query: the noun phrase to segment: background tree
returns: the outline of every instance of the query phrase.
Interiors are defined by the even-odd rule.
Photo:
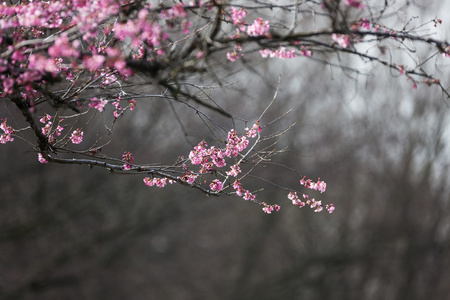
[[[145,45],[145,59],[133,60],[132,37],[121,40],[109,32],[115,50],[120,51],[115,60],[105,52],[92,53],[87,47],[100,44],[101,38],[84,41],[76,33],[83,23],[68,33],[69,43],[81,54],[63,56],[63,64],[81,73],[72,87],[60,73],[44,72],[31,84],[35,98],[25,98],[27,84],[15,84],[2,102],[2,116],[15,131],[10,137],[16,141],[0,148],[4,171],[2,181],[2,267],[7,275],[1,277],[0,291],[5,298],[148,298],[149,294],[162,298],[272,299],[375,298],[401,299],[446,298],[447,286],[448,239],[446,209],[449,194],[445,179],[448,174],[447,135],[445,44],[431,39],[423,29],[440,30],[435,14],[438,9],[430,5],[431,17],[420,11],[422,18],[414,19],[416,3],[389,2],[385,5],[367,2],[317,3],[312,1],[282,4],[233,2],[184,5],[186,16],[169,23],[161,12],[173,9],[177,3],[154,3],[147,20],[160,24],[169,37],[161,42],[166,54],[155,54],[157,46]],[[262,136],[274,134],[298,121],[278,143],[278,149],[288,148],[276,162],[310,176],[324,178],[334,190],[326,196],[327,203],[339,203],[339,209],[332,218],[287,208],[271,218],[253,211],[252,206],[225,198],[210,202],[177,184],[163,190],[147,190],[140,180],[151,172],[145,169],[142,177],[106,176],[104,171],[70,166],[40,165],[28,150],[39,152],[47,161],[79,163],[89,159],[92,166],[110,163],[118,173],[133,174],[140,168],[169,169],[174,177],[183,176],[186,170],[173,163],[179,155],[187,155],[202,139],[219,147],[231,127],[241,134],[257,120],[273,98],[279,84],[277,98],[260,122]],[[11,35],[22,45],[15,50],[2,42],[5,66],[4,79],[30,76],[27,71],[33,60],[52,64],[51,49],[63,32],[76,27],[68,27],[52,29],[36,39],[52,36],[52,41],[33,46],[12,34],[16,26],[4,30],[4,37]],[[254,192],[267,182],[297,190],[299,175],[273,164],[245,162],[246,188]],[[55,142],[42,141],[23,113],[24,102],[39,133],[49,123],[38,120],[50,114],[52,125],[63,115],[61,136],[54,134]],[[100,65],[116,76],[117,82],[109,85],[107,77],[85,67],[96,54],[119,66]],[[112,16],[104,24],[133,24],[145,4],[133,4],[125,13],[121,5],[117,23]],[[268,189],[257,198],[266,203],[282,202],[288,191]],[[239,12],[245,5],[245,24],[234,24],[231,5]],[[137,102],[135,109],[117,110],[118,118],[114,117],[118,95],[123,108],[134,98]],[[195,38],[201,41],[185,59],[179,56]],[[122,155],[131,151],[136,159],[127,171]],[[71,137],[78,127],[84,132],[81,144],[73,144]],[[178,27],[189,17],[191,34],[183,35]],[[217,174],[208,175],[206,184],[198,181],[207,193],[216,194],[208,187]],[[25,65],[12,56],[24,44]],[[366,17],[371,28],[347,26]],[[75,98],[60,99],[66,90],[81,91]],[[75,15],[82,15],[84,3],[73,2]],[[85,15],[101,15],[102,1]],[[266,19],[270,26],[266,33],[253,37],[254,27],[264,31]],[[241,37],[229,38],[242,25]],[[259,50],[276,57],[262,59]],[[294,114],[277,119],[292,107]],[[16,19],[11,11],[4,24]],[[20,4],[29,8],[47,3]],[[220,18],[220,26],[215,35],[212,30]],[[106,144],[98,154],[88,152]],[[251,25],[261,16],[261,27]],[[294,53],[298,58],[279,60]],[[380,35],[375,24],[387,32]],[[80,49],[71,44],[80,39]],[[65,49],[63,39],[57,49]],[[197,59],[196,52],[207,50]],[[199,170],[186,161],[189,169]],[[191,58],[195,65],[184,64]],[[111,3],[111,15],[117,16]],[[103,104],[107,100],[103,112],[98,111]],[[131,35],[141,32],[129,29]],[[69,16],[63,22],[72,22]]]

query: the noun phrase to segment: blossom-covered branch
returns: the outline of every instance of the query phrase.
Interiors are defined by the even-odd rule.
[[[363,67],[351,61],[346,64],[341,63],[343,55],[360,58],[364,63],[376,63],[411,81],[414,89],[420,84],[439,87],[448,96],[448,79],[439,77],[427,62],[433,59],[446,61],[450,56],[450,43],[431,37],[429,33],[440,26],[443,20],[436,18],[415,26],[408,24],[395,28],[384,22],[391,13],[403,8],[390,4],[380,5],[375,1],[346,0],[300,1],[284,4],[267,1],[238,1],[204,0],[180,1],[105,0],[85,1],[58,0],[54,1],[20,1],[0,4],[0,96],[2,101],[12,104],[18,113],[9,115],[0,111],[1,127],[0,143],[4,144],[21,140],[28,141],[41,163],[79,164],[103,167],[114,172],[129,174],[146,174],[145,185],[162,187],[177,182],[211,195],[235,195],[262,205],[267,214],[280,207],[256,200],[256,192],[246,187],[244,181],[256,166],[281,151],[266,152],[258,148],[266,138],[260,138],[261,118],[240,134],[234,122],[242,119],[226,109],[203,88],[205,77],[209,83],[227,88],[222,79],[241,67],[240,62],[250,66],[257,61],[269,59],[306,59],[359,72]],[[181,103],[195,116],[220,128],[213,116],[218,115],[230,124],[229,129],[220,129],[227,134],[213,146],[208,146],[205,139],[197,144],[187,158],[180,158],[174,165],[152,164],[135,164],[134,154],[127,150],[115,156],[100,154],[113,138],[115,124],[139,110],[141,103],[157,100]],[[322,207],[321,202],[304,196],[305,201],[300,201],[293,190],[289,197],[298,206],[309,204],[319,212]],[[307,188],[316,187],[321,192],[325,190],[322,180],[315,183],[306,180],[303,185]],[[425,46],[429,47],[425,55],[419,55],[416,49]],[[248,169],[243,168],[251,156],[255,158]],[[105,127],[108,134],[100,135],[98,127]],[[416,29],[428,27],[426,34]],[[303,20],[315,15],[314,22]],[[23,131],[10,124],[21,124]],[[331,213],[334,205],[324,206]],[[86,139],[95,141],[87,146]],[[404,53],[413,59],[404,59]]]

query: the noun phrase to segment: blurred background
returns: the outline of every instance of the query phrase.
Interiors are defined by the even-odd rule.
[[[207,197],[200,192],[173,185],[162,189],[145,187],[140,176],[118,176],[103,169],[38,163],[36,155],[20,140],[0,146],[0,299],[362,299],[448,299],[450,292],[450,148],[449,102],[436,87],[421,86],[415,91],[409,82],[382,68],[372,68],[363,76],[299,58],[287,61],[261,61],[252,69],[236,64],[241,72],[222,77],[229,86],[212,90],[212,98],[234,115],[252,121],[256,120],[272,98],[281,74],[278,97],[261,123],[266,124],[292,108],[291,112],[266,130],[275,130],[298,123],[280,138],[279,149],[287,146],[289,150],[273,159],[279,164],[287,166],[312,179],[319,177],[328,183],[327,193],[310,195],[337,206],[334,214],[316,213],[307,208],[300,209],[290,204],[286,191],[268,186],[257,197],[262,201],[281,204],[282,210],[271,215],[264,214],[258,205],[231,197]],[[192,146],[205,138],[214,139],[195,112],[177,104],[169,105],[167,101],[149,98],[139,101],[135,112],[116,124],[114,140],[104,151],[119,158],[123,151],[133,151],[136,163],[153,162],[172,163],[181,155],[187,156]],[[298,175],[281,166],[260,166],[257,175],[279,185],[300,189]],[[12,105],[1,103],[0,116],[11,118],[18,113]],[[232,122],[210,113],[224,128],[232,128]],[[449,67],[435,66],[441,77],[449,78]],[[180,119],[187,133],[186,138],[176,119]],[[95,140],[95,132],[85,138]],[[238,123],[235,128],[242,130],[244,124]]]

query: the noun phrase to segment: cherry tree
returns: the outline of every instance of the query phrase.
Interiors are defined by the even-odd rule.
[[[339,68],[351,76],[366,73],[369,68],[380,65],[397,80],[408,80],[414,90],[420,85],[439,88],[445,97],[449,97],[447,78],[440,78],[439,68],[450,56],[449,42],[433,38],[432,34],[444,21],[437,17],[431,20],[409,20],[400,27],[390,21],[392,16],[411,5],[410,1],[313,0],[279,1],[243,1],[199,0],[193,1],[59,0],[55,1],[9,1],[0,5],[0,80],[0,95],[2,104],[0,141],[3,145],[14,141],[36,152],[37,162],[84,165],[104,168],[117,174],[135,174],[146,185],[160,188],[173,184],[181,184],[212,196],[231,195],[260,204],[266,213],[279,210],[280,206],[259,201],[256,194],[263,190],[248,190],[246,180],[256,171],[255,166],[269,162],[285,149],[274,148],[277,141],[289,127],[268,131],[278,120],[267,120],[266,113],[277,98],[277,91],[271,98],[265,110],[255,115],[253,120],[244,120],[226,110],[210,94],[211,85],[206,87],[198,75],[209,76],[213,82],[225,89],[220,73],[231,74],[262,60],[303,59],[318,62],[333,68]],[[126,151],[115,156],[103,154],[124,116],[135,114],[142,102],[160,99],[173,103],[179,103],[212,127],[217,142],[210,146],[205,139],[197,141],[190,153],[181,153],[170,165],[152,161],[136,164],[132,152]],[[305,194],[298,196],[298,190],[262,180],[261,184],[271,184],[286,190],[289,201],[300,207],[309,206],[317,212],[324,210],[333,212],[334,204],[325,204]],[[301,173],[298,186],[322,192],[326,191],[326,183],[320,179],[313,181]],[[224,128],[217,123],[214,116],[220,116],[229,120],[230,128]],[[135,86],[158,88],[159,93],[150,94]],[[106,133],[99,136],[99,126],[106,129]],[[13,109],[21,114],[12,114]]]

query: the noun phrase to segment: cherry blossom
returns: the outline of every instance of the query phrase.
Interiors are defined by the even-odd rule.
[[[233,62],[242,57],[243,56],[242,51],[242,46],[240,44],[236,44],[234,48],[234,51],[230,53],[231,52],[227,52],[227,59]]]
[[[76,144],[80,144],[82,142],[83,138],[83,131],[80,130],[82,129],[77,129],[73,131],[71,136],[70,139],[72,143]]]
[[[130,165],[133,163],[134,159],[133,154],[130,152],[126,152],[126,150],[122,156],[122,160],[126,163],[123,165],[123,169],[126,170],[130,170],[132,166]]]
[[[281,207],[280,206],[275,204],[276,205],[269,205],[263,202],[264,207],[262,209],[265,213],[270,214],[274,211],[279,211]]]
[[[336,42],[339,43],[337,44],[343,48],[347,48],[350,45],[351,41],[351,37],[350,39],[349,35],[341,34],[337,34],[333,33],[332,35],[332,39]]]
[[[320,177],[317,182],[314,182],[310,179],[306,179],[306,176],[300,180],[300,184],[305,186],[307,188],[319,191],[322,193],[325,192],[326,188],[326,184],[325,182],[320,180]]]
[[[96,98],[98,97],[93,97],[95,98],[91,98],[91,103],[90,101],[89,106],[96,109],[101,112],[103,112],[104,108],[108,102],[108,101],[101,98],[99,99]]]
[[[290,8],[278,2],[277,7],[286,9],[286,20],[279,16],[269,20],[259,16],[267,15],[271,6],[249,5],[245,2],[230,6],[219,1],[143,1],[136,3],[125,0],[69,1],[57,0],[53,1],[11,1],[0,5],[1,52],[0,59],[0,96],[16,106],[25,118],[16,124],[29,123],[16,132],[2,120],[0,144],[26,138],[27,134],[20,135],[22,131],[33,132],[34,136],[32,144],[40,162],[57,161],[57,151],[73,156],[73,164],[83,154],[95,160],[94,166],[106,161],[116,164],[112,169],[122,173],[149,172],[143,183],[149,186],[163,187],[170,183],[179,182],[199,189],[206,194],[231,194],[262,205],[265,213],[278,210],[280,206],[259,203],[260,195],[247,189],[247,177],[266,156],[259,143],[266,138],[260,135],[262,128],[257,121],[242,134],[235,129],[224,131],[212,129],[216,137],[216,145],[209,147],[204,140],[194,147],[187,158],[181,159],[171,166],[152,169],[146,165],[132,167],[134,158],[131,152],[125,152],[118,158],[96,155],[102,146],[94,144],[73,150],[68,141],[79,145],[83,140],[84,130],[92,136],[101,131],[87,131],[100,122],[83,121],[101,117],[110,134],[119,122],[119,117],[138,108],[136,99],[144,99],[140,79],[145,78],[169,99],[173,98],[187,104],[199,114],[206,108],[222,114],[219,105],[205,105],[185,88],[200,73],[230,68],[231,63],[247,55],[243,65],[249,64],[260,55],[265,58],[292,59],[299,56],[310,58],[314,52],[325,56],[316,58],[335,64],[341,55],[355,55],[397,71],[411,81],[414,89],[419,84],[443,88],[444,82],[408,62],[387,61],[369,53],[362,53],[357,44],[368,41],[379,47],[381,54],[388,53],[389,40],[406,45],[422,42],[450,58],[450,44],[404,28],[391,28],[381,23],[386,18],[376,5],[371,5],[370,11],[360,13],[354,9],[366,9],[362,0],[334,0],[312,1],[308,9],[330,20],[309,25],[304,28],[297,23],[291,28]],[[289,193],[288,198],[294,205],[301,207],[308,205],[316,211],[335,211],[334,204],[327,205],[304,194],[303,199],[294,191]],[[305,177],[299,183],[306,188],[323,193],[328,185],[319,179],[315,182]],[[110,101],[114,118],[96,113],[105,111]],[[436,18],[427,25],[438,26],[443,21]],[[231,117],[233,126],[239,126],[237,119]],[[64,127],[72,129],[64,135]],[[423,28],[411,24],[410,28]]]
[[[166,186],[168,184],[173,184],[174,182],[174,181],[165,177],[166,178],[156,178],[156,177],[152,179],[148,177],[146,177],[142,180],[144,181],[145,185],[150,186],[156,186],[160,188],[162,188]]]
[[[243,8],[238,9],[232,6],[231,8],[230,6],[231,12],[231,19],[234,25],[238,26],[238,27],[240,31],[244,31],[245,29],[244,23],[245,25],[244,19],[247,14],[247,11]]]
[[[357,8],[363,9],[365,8],[364,4],[361,3],[361,0],[346,0],[344,1],[347,6],[349,6]]]
[[[43,164],[49,163],[48,162],[43,156],[41,153],[38,153],[38,161]]]
[[[221,191],[223,188],[223,184],[220,180],[216,179],[210,184],[210,186],[211,190],[216,191]]]
[[[240,170],[239,165],[234,165],[230,167],[230,171],[227,171],[226,174],[230,176],[237,177],[238,174],[241,173],[241,168]]]
[[[133,111],[137,103],[137,101],[133,99],[129,101],[129,106],[131,111]]]
[[[10,135],[14,134],[14,129],[6,124],[6,120],[7,122],[6,118],[1,124],[0,122],[0,129],[2,129],[4,133],[3,135],[0,135],[0,143],[3,144],[7,143],[8,142],[13,142],[14,140],[14,138]]]
[[[178,177],[178,179],[179,179],[190,184],[193,184],[198,176],[197,174],[191,173],[185,173],[182,177]]]
[[[251,36],[261,36],[266,34],[270,27],[269,22],[268,20],[264,20],[264,22],[262,18],[259,18],[255,20],[252,25],[248,26],[247,31],[248,35]]]

